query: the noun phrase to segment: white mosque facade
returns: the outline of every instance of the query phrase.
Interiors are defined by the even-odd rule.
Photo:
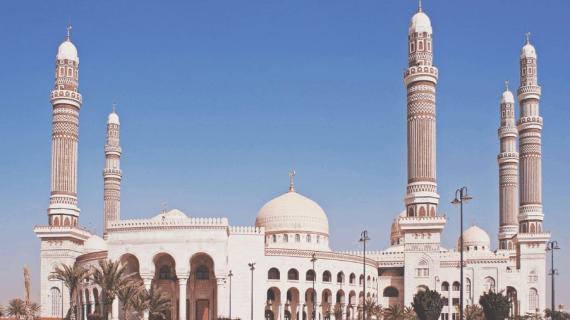
[[[56,60],[56,88],[50,93],[53,110],[52,160],[52,178],[48,225],[33,227],[41,242],[41,317],[58,317],[69,308],[68,291],[59,281],[47,279],[58,264],[79,262],[85,265],[95,265],[98,259],[121,260],[148,288],[155,284],[168,293],[172,303],[166,320],[204,320],[227,316],[244,319],[306,320],[315,309],[316,319],[329,319],[335,308],[341,308],[346,319],[354,319],[363,296],[373,299],[384,307],[397,303],[409,306],[416,291],[425,288],[436,289],[446,298],[441,320],[457,320],[460,294],[460,250],[442,248],[439,240],[448,219],[439,213],[436,177],[435,91],[439,70],[433,65],[431,20],[420,8],[411,20],[408,35],[409,64],[404,73],[404,82],[407,90],[408,180],[404,211],[395,218],[389,235],[390,245],[385,251],[364,252],[334,252],[329,246],[329,226],[326,214],[319,205],[295,191],[292,178],[288,191],[263,205],[253,226],[231,226],[227,218],[192,218],[177,210],[165,211],[151,219],[120,220],[120,121],[115,111],[109,116],[104,175],[104,238],[78,227],[79,212],[76,192],[77,170],[78,119],[83,97],[78,92],[78,53],[69,38],[60,45]],[[538,106],[541,91],[536,78],[536,50],[527,40],[520,57],[521,70],[518,96],[520,116],[515,124],[514,96],[507,88],[500,100],[500,152],[498,156],[500,201],[499,249],[491,250],[489,234],[474,225],[464,231],[464,305],[477,304],[479,296],[486,290],[504,290],[514,301],[512,314],[522,314],[545,308],[546,264],[545,246],[551,234],[542,231],[541,174],[540,148],[542,123]],[[89,313],[102,312],[104,298],[98,285],[85,281],[78,296],[79,319],[86,320]],[[112,308],[112,320],[124,319],[117,298]]]

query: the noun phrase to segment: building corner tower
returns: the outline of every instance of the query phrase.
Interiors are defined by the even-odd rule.
[[[60,264],[74,265],[75,258],[83,253],[83,244],[90,236],[90,232],[77,227],[80,210],[77,206],[77,174],[78,128],[79,111],[82,104],[82,98],[78,91],[78,70],[79,60],[76,48],[70,40],[69,34],[71,27],[69,25],[67,38],[59,47],[56,59],[55,82],[55,89],[50,93],[53,110],[52,149],[51,174],[51,192],[47,226],[35,226],[34,231],[41,240],[40,279],[40,316],[58,318],[67,313],[70,304],[68,290],[61,281],[48,278]]]
[[[507,86],[501,98],[500,105],[500,127],[498,130],[498,135],[500,142],[500,152],[497,157],[499,169],[499,232],[498,237],[500,249],[514,250],[512,239],[517,232],[518,226],[517,222],[518,202],[518,168],[519,156],[517,150],[517,130],[515,126],[515,112],[514,107],[515,101],[513,95],[509,90],[507,81]]]
[[[120,219],[120,187],[122,176],[122,171],[120,168],[120,158],[122,151],[120,144],[120,124],[118,115],[115,112],[113,104],[113,112],[109,115],[107,125],[107,144],[105,145],[106,165],[103,171],[104,183],[104,238],[107,238],[107,229],[111,221],[116,221]]]

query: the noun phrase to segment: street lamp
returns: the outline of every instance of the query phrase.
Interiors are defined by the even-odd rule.
[[[313,287],[312,298],[313,302],[312,319],[315,320],[316,316],[315,307],[315,280],[316,276],[315,267],[315,262],[318,260],[315,253],[313,253],[311,261],[313,265],[313,271],[312,269],[313,275]]]
[[[363,320],[366,320],[365,302],[366,296],[366,252],[365,250],[366,246],[366,242],[370,241],[370,239],[366,230],[362,232],[361,233],[361,237],[359,240],[359,242],[363,243],[363,267],[364,271],[363,288]]]
[[[555,310],[555,276],[559,275],[558,271],[559,270],[554,268],[554,251],[561,249],[558,245],[557,241],[551,241],[547,243],[546,248],[546,252],[550,251],[551,253],[551,269],[548,275],[552,277],[551,294],[551,311],[554,312]]]
[[[463,252],[463,214],[462,210],[463,206],[463,202],[468,203],[472,198],[467,192],[467,187],[463,187],[456,190],[455,197],[451,203],[455,206],[460,205],[460,246],[461,244],[460,253],[460,319],[463,319],[463,298],[464,300],[463,291],[463,271],[464,267]]]
[[[248,264],[252,273],[251,284],[251,320],[253,320],[253,272],[255,269],[254,265],[257,263],[250,263]]]
[[[231,280],[233,275],[231,270],[230,270],[228,275],[230,284],[229,285],[229,316],[230,320],[232,319],[231,316],[231,299],[232,289],[231,283],[232,285],[232,280]]]

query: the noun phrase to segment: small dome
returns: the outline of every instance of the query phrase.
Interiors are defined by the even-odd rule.
[[[391,246],[396,245],[398,245],[398,241],[401,236],[399,225],[399,221],[401,217],[406,217],[406,212],[405,210],[398,214],[398,215],[394,220],[391,227],[390,240],[390,244]]]
[[[504,93],[502,94],[501,99],[501,103],[514,103],[514,97],[512,93],[512,92],[507,89],[506,89]]]
[[[290,191],[270,201],[264,205],[258,213],[255,225],[257,227],[265,227],[266,232],[274,233],[279,231],[288,232],[300,231],[310,233],[321,233],[329,235],[329,228],[328,219],[323,209],[317,203],[310,199],[297,193],[296,191]]]
[[[79,62],[79,60],[76,47],[75,47],[71,41],[67,40],[66,40],[59,46],[58,53],[56,57],[59,60],[65,60],[63,59],[72,60],[78,62]]]
[[[168,212],[164,211],[158,215],[152,218],[152,220],[174,219],[188,219],[189,217],[185,214],[177,209],[174,209]]]
[[[412,34],[416,32],[420,33],[421,32],[426,32],[430,34],[432,33],[432,31],[431,22],[429,18],[424,12],[420,11],[418,11],[412,18],[410,22],[409,29],[409,34]]]
[[[84,247],[85,253],[99,252],[106,251],[108,250],[108,246],[105,240],[98,236],[94,234],[84,243]]]
[[[464,250],[471,246],[478,247],[485,246],[487,249],[490,248],[490,237],[484,230],[474,225],[468,229],[463,232],[463,244]],[[461,246],[461,237],[459,237],[457,247],[460,248]]]
[[[108,124],[115,124],[120,125],[119,118],[117,114],[113,111],[108,117]]]
[[[521,55],[521,59],[529,58],[533,58],[536,59],[537,57],[535,47],[528,42],[527,42],[525,46],[522,49]]]

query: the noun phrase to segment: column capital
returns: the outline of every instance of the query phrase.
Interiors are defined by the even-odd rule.
[[[188,276],[186,277],[178,277],[178,281],[180,285],[186,285],[189,278]]]

